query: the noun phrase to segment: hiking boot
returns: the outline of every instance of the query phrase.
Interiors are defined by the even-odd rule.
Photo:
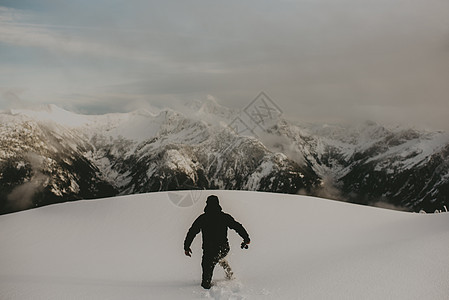
[[[211,283],[209,282],[204,282],[204,280],[201,284],[201,286],[205,289],[210,289],[211,287]]]

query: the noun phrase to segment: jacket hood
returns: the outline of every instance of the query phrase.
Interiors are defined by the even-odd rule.
[[[217,196],[213,195],[212,195],[208,197],[206,203],[206,207],[204,208],[204,212],[207,213],[217,213],[222,211],[222,207],[219,204],[219,200]]]

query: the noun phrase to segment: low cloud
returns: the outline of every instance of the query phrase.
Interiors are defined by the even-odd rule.
[[[14,188],[10,194],[7,197],[8,202],[11,207],[22,210],[25,209],[33,207],[33,199],[36,193],[41,192],[45,187],[48,183],[49,177],[41,172],[44,165],[44,158],[33,153],[29,153],[25,155],[25,158],[28,162],[32,170],[32,175],[30,180]]]
[[[396,205],[394,205],[390,203],[383,201],[377,201],[372,204],[372,206],[380,208],[388,209],[392,210],[405,211],[409,212],[411,210],[404,207]]]
[[[341,201],[345,199],[343,196],[341,191],[336,184],[334,178],[330,176],[328,176],[322,178],[321,186],[314,191],[313,193],[317,196],[322,198],[339,200]]]
[[[265,132],[259,136],[261,141],[270,151],[283,153],[290,159],[302,166],[305,162],[304,157],[297,145],[290,140],[286,137],[278,135],[270,134]]]

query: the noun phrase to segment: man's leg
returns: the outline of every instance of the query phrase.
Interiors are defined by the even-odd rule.
[[[214,269],[216,264],[225,257],[228,253],[230,249],[228,243],[218,248],[212,249],[203,249],[202,266],[203,273],[202,276],[202,287],[208,289],[211,287],[211,283]]]
[[[219,261],[220,266],[224,269],[226,277],[226,279],[230,280],[231,279],[233,278],[233,273],[231,268],[229,264],[226,259],[225,260],[224,258]]]
[[[230,251],[229,244],[225,244],[227,245],[223,245],[220,249],[218,258],[218,262],[223,269],[224,269],[225,273],[227,279],[232,279],[233,275],[233,273],[229,264],[225,258],[229,252]]]
[[[203,252],[202,263],[202,281],[201,286],[206,289],[208,289],[211,287],[211,283],[213,272],[216,263],[214,258],[218,255],[216,253],[212,253],[209,251],[205,251]]]

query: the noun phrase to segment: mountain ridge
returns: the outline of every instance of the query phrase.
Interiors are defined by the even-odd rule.
[[[82,115],[66,111],[54,105],[50,105],[40,110],[15,110],[0,114],[0,129],[2,144],[6,145],[0,153],[0,212],[4,213],[64,201],[148,192],[185,189],[237,189],[287,193],[303,193],[370,205],[385,203],[413,211],[442,209],[448,203],[447,192],[449,185],[449,136],[443,132],[427,132],[404,128],[388,128],[370,121],[357,126],[295,123],[279,118],[255,134],[237,134],[229,125],[240,112],[222,106],[212,98],[206,101],[190,104],[185,113],[167,109],[154,113],[145,110],[101,115]],[[25,206],[14,203],[19,198],[28,198]],[[39,157],[42,163],[36,165],[28,157]]]

